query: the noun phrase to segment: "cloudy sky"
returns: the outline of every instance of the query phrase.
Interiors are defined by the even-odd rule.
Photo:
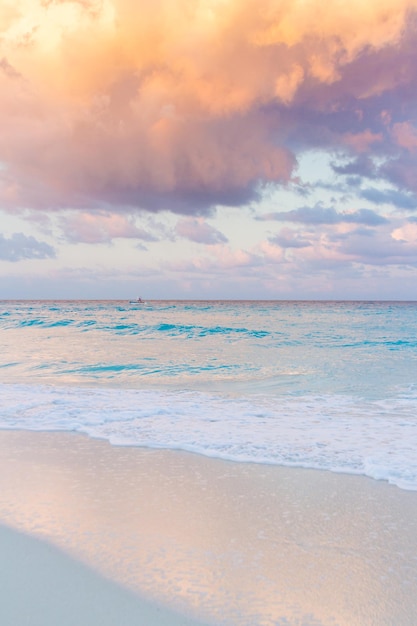
[[[0,0],[0,298],[251,298],[417,299],[417,0],[127,0]]]

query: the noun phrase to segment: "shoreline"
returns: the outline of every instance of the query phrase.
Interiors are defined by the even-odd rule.
[[[277,396],[265,394],[262,401],[257,393],[246,392],[238,382],[234,385],[235,397],[190,388],[186,391],[168,387],[130,388],[123,385],[97,386],[70,384],[65,385],[51,379],[49,383],[4,383],[0,385],[0,392],[3,411],[1,423],[3,429],[26,429],[37,433],[40,425],[44,432],[77,433],[108,441],[110,445],[180,450],[232,462],[266,464],[364,476],[378,480],[382,479],[405,490],[417,491],[417,469],[415,461],[417,433],[414,427],[417,398],[414,392],[407,398],[398,393],[380,401],[336,394],[328,396]]]
[[[138,448],[118,447],[77,434],[18,431],[0,431],[0,523],[50,543],[93,570],[122,588],[123,593],[135,593],[165,610],[184,615],[182,624],[202,622],[238,626],[306,623],[328,626],[413,626],[417,612],[417,494],[366,477],[311,470],[226,461],[184,452]],[[58,568],[62,572],[68,571],[64,556]],[[145,625],[162,623],[149,618]],[[16,558],[16,569],[23,567]]]

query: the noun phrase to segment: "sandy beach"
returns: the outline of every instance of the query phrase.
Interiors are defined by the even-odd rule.
[[[181,452],[114,447],[105,442],[71,434],[4,431],[0,433],[0,522],[7,526],[0,530],[2,606],[1,623],[17,626],[141,624],[211,624],[238,625],[413,626],[417,612],[417,494],[362,477],[307,470],[220,461]]]
[[[0,529],[0,550],[2,557],[2,565],[0,570],[1,605],[0,610],[0,622],[5,625],[52,626],[99,626],[113,626],[117,624],[132,626],[143,624],[159,624],[165,626],[197,626],[201,623],[182,616],[150,602],[106,579],[81,563],[71,558],[50,544],[3,526]]]

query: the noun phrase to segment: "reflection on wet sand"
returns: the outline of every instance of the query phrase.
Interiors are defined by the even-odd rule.
[[[76,435],[52,433],[0,432],[0,521],[47,539],[121,584],[180,611],[190,612],[215,624],[252,625],[299,624],[353,626],[412,626],[417,612],[417,494],[360,477],[249,464],[236,464],[178,452],[116,447]]]

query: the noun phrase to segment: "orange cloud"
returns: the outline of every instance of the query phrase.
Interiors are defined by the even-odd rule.
[[[417,10],[417,0],[379,0],[323,3],[319,0],[198,0],[122,0],[18,0],[2,3],[0,18],[0,158],[15,181],[21,202],[36,204],[38,194],[43,204],[71,206],[106,203],[194,212],[219,202],[235,204],[253,198],[261,184],[288,182],[297,163],[286,141],[290,129],[284,115],[292,115],[291,124],[297,124],[297,105],[325,101],[325,89],[332,84],[346,97],[362,99],[396,87],[399,75],[388,69],[359,83],[345,77],[345,69],[364,55],[384,53],[400,54],[410,12]],[[350,130],[344,136],[361,151],[380,138],[373,130]],[[37,195],[25,193],[36,181]]]

